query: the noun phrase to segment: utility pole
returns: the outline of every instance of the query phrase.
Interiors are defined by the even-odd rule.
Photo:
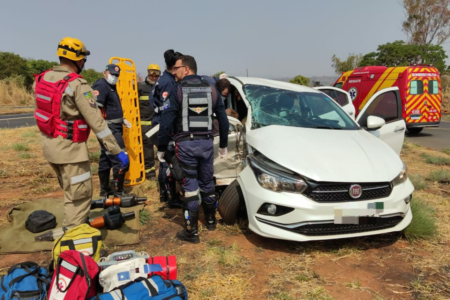
[[[248,76],[248,68],[246,69],[247,71],[247,78]]]

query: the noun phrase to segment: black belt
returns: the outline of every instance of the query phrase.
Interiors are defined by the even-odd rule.
[[[190,136],[186,136],[176,139],[176,142],[179,142],[191,140],[204,140],[213,139],[213,136],[211,135],[195,135],[191,134]]]

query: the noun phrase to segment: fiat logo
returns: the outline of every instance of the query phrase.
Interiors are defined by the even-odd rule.
[[[360,197],[362,194],[362,189],[360,185],[356,184],[352,185],[351,185],[349,189],[349,194],[351,198],[356,199],[360,198]]]

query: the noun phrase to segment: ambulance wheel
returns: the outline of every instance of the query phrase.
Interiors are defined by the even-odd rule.
[[[234,180],[224,191],[220,198],[218,202],[218,210],[225,224],[230,225],[234,225],[237,221],[242,219],[247,218],[247,213],[244,198],[241,189],[237,180]]]
[[[415,134],[416,134],[420,133],[423,129],[424,128],[407,128],[408,133]]]

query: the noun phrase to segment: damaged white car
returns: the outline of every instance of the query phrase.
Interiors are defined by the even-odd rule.
[[[242,215],[248,218],[250,230],[262,236],[279,239],[299,241],[324,240],[372,235],[404,230],[412,220],[410,205],[414,188],[407,176],[406,166],[399,157],[406,127],[402,117],[400,96],[397,88],[389,88],[374,94],[355,121],[332,99],[323,93],[311,88],[278,81],[243,77],[229,77],[233,89],[225,102],[226,107],[237,111],[240,120],[230,117],[229,154],[227,159],[215,158],[215,182],[220,195],[218,209],[225,224],[234,224]],[[219,140],[217,136],[215,142],[217,148]]]

